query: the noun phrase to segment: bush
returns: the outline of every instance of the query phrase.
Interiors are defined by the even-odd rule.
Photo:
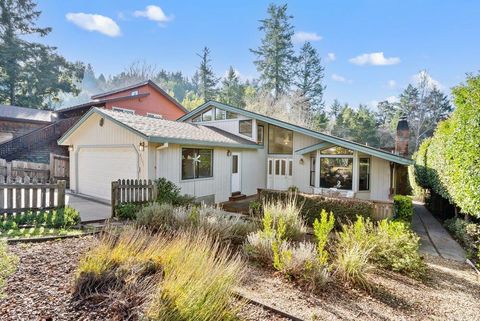
[[[355,220],[358,215],[364,216],[366,218],[372,217],[374,205],[371,201],[357,199],[337,198],[331,198],[318,195],[298,193],[295,196],[297,206],[301,208],[302,217],[306,220],[309,225],[312,225],[315,219],[322,210],[334,213],[337,226],[338,228],[341,223],[347,223]],[[260,197],[263,202],[272,202],[279,201],[284,202],[293,197],[291,193],[271,190],[261,190]]]
[[[153,203],[143,207],[136,213],[136,222],[138,225],[146,227],[154,231],[165,230],[174,230],[178,228],[174,215],[175,208],[170,204]]]
[[[16,229],[22,226],[37,227],[43,226],[49,228],[70,228],[79,224],[81,220],[80,215],[78,211],[68,206],[67,207],[52,210],[35,212],[29,211],[19,214],[6,215],[0,216],[0,229],[8,230],[11,229]]]
[[[389,269],[396,272],[400,272],[416,278],[424,276],[425,271],[425,265],[418,252],[419,246],[419,238],[415,233],[411,231],[408,225],[402,222],[395,221],[381,220],[376,227],[375,242],[376,246],[372,260],[381,267]]]
[[[121,311],[115,319],[138,319],[140,314],[150,320],[236,320],[236,314],[240,306],[239,301],[235,301],[233,296],[234,290],[241,282],[244,272],[244,264],[238,255],[234,255],[209,237],[197,232],[184,232],[170,236],[162,234],[153,235],[138,229],[126,228],[118,236],[108,233],[102,237],[99,244],[83,256],[77,269],[74,288],[74,297],[80,301],[94,299],[96,304],[102,304],[108,309],[116,309]],[[118,309],[118,305],[124,305],[122,309]],[[115,300],[119,297],[123,300]]]
[[[413,214],[413,205],[411,197],[407,196],[399,195],[395,195],[394,198],[394,219],[395,219],[406,222],[411,223]]]
[[[194,203],[195,198],[190,196],[185,195],[181,195],[181,188],[176,185],[172,182],[164,178],[160,178],[155,181],[157,192],[156,202],[160,203],[164,203],[181,206],[189,205]]]
[[[318,260],[321,265],[326,265],[328,261],[328,253],[325,248],[327,244],[330,234],[333,229],[335,222],[334,216],[332,212],[328,214],[324,209],[320,214],[320,221],[316,218],[313,225],[314,234],[317,242],[317,252]]]
[[[141,209],[141,205],[133,203],[123,203],[118,205],[117,204],[115,211],[117,217],[124,220],[134,220],[136,217],[136,213]]]
[[[261,263],[265,265],[271,265],[273,262],[273,255],[272,244],[274,240],[273,234],[268,235],[262,231],[259,231],[248,234],[244,247],[244,250],[247,256],[253,260]]]
[[[445,221],[445,226],[451,233],[459,242],[465,249],[469,258],[475,262],[478,267],[480,267],[480,224],[469,222],[459,218],[453,218]]]
[[[348,283],[355,284],[367,289],[370,287],[366,277],[366,273],[371,269],[370,261],[375,247],[375,238],[373,230],[373,225],[368,219],[366,220],[362,217],[358,217],[354,224],[342,226],[342,231],[337,233],[336,255],[334,264],[336,268],[336,273],[340,279]]]
[[[14,255],[9,253],[6,242],[0,239],[0,299],[4,297],[3,290],[6,284],[6,280],[9,276],[15,272],[18,262],[18,258]]]
[[[301,207],[297,206],[297,202],[295,196],[292,195],[284,201],[286,202],[274,201],[268,201],[263,204],[264,219],[265,218],[271,218],[272,222],[272,229],[277,230],[280,222],[285,225],[285,233],[284,238],[288,240],[298,240],[302,238],[307,230],[301,214]],[[264,228],[265,226],[265,219],[264,220]]]

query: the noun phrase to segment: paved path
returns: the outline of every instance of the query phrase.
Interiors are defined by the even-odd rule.
[[[111,217],[111,206],[107,205],[103,203],[82,197],[72,194],[66,194],[66,204],[74,208],[79,211],[82,222],[94,221],[107,219]]]
[[[464,250],[449,234],[438,220],[434,218],[432,214],[421,204],[414,204],[415,213],[412,220],[412,229],[418,234],[421,239],[420,251],[431,255],[440,256],[444,258],[458,261],[465,262],[466,254]]]

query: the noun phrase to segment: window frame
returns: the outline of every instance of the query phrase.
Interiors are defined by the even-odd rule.
[[[328,187],[322,186],[322,160],[325,159],[337,159],[335,158],[344,159],[350,159],[351,161],[351,188],[347,189],[343,188],[338,188],[338,190],[353,191],[354,189],[354,180],[355,164],[354,155],[342,155],[331,154],[327,155],[320,155],[320,170],[318,174],[319,182],[319,187],[322,188],[327,189],[334,188],[336,187]]]
[[[214,117],[215,115],[214,119],[218,121],[219,120],[224,120],[228,119],[226,117],[227,111],[224,110],[220,108],[215,108]],[[221,118],[217,118],[217,111],[220,111],[222,113],[223,117]]]
[[[257,123],[257,144],[260,145],[264,146],[264,129],[265,131],[264,125],[258,125]],[[261,136],[261,139],[258,137]]]
[[[359,157],[358,160],[358,191],[361,192],[369,192],[371,187],[370,185],[371,177],[371,158],[369,157]],[[362,160],[368,160],[367,181],[367,189],[361,189],[360,184],[360,180],[361,172],[360,168],[362,165]]]
[[[287,129],[277,126],[270,124],[268,124],[268,154],[271,155],[293,155],[294,149],[293,142],[294,136],[294,132],[291,130]],[[271,152],[271,148],[272,146],[270,138],[272,134],[272,128],[278,128],[280,129],[288,132],[291,133],[291,152],[289,153],[285,153]]]
[[[311,187],[315,187],[315,183],[316,167],[316,155],[311,155],[310,158],[310,185]]]
[[[199,180],[212,179],[214,176],[214,149],[208,148],[183,147],[182,147],[180,151],[180,175],[181,181],[188,181]],[[211,156],[210,167],[210,176],[207,176],[199,177],[198,172],[199,174],[199,163],[197,162],[193,163],[193,177],[189,178],[185,178],[184,176],[183,169],[183,160],[184,162],[183,155],[185,150],[193,150],[193,152],[194,156],[195,156],[199,155],[200,151],[209,151]]]
[[[209,109],[205,111],[201,114],[201,121],[204,122],[210,121],[214,120],[215,116],[213,108]],[[204,116],[209,113],[211,113],[211,118],[208,120],[205,119]]]
[[[244,136],[251,137],[253,136],[253,121],[254,120],[250,119],[239,120],[239,128],[238,126],[239,134],[240,134]],[[250,123],[250,131],[248,132],[242,132],[241,129],[242,131],[241,127],[243,127],[240,125],[245,123]]]

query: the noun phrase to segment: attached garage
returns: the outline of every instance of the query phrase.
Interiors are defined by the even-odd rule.
[[[136,151],[132,146],[120,147],[117,146],[113,147],[83,147],[78,150],[78,192],[90,196],[107,200],[111,200],[111,182],[120,179],[133,179],[138,178],[138,156]]]

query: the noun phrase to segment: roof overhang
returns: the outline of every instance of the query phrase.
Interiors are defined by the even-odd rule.
[[[414,163],[413,160],[375,148],[341,138],[334,136],[318,132],[263,115],[243,109],[218,102],[214,101],[208,101],[185,115],[177,119],[179,121],[184,121],[210,107],[216,107],[252,118],[280,127],[284,128],[312,137],[317,138],[328,143],[364,153],[396,163],[404,165],[410,165]]]
[[[322,150],[336,145],[326,142],[320,142],[322,143],[315,144],[295,151],[296,154],[300,155],[304,155],[318,150]]]

